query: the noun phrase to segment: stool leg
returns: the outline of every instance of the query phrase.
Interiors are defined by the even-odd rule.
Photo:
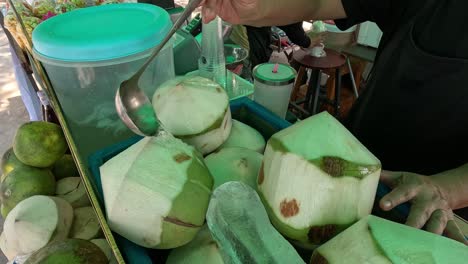
[[[301,83],[302,79],[306,73],[306,69],[305,68],[301,66],[298,72],[298,74],[295,82],[293,91],[291,97],[291,101],[296,101],[298,96],[299,90],[300,92]]]
[[[317,114],[318,110],[318,101],[320,93],[321,75],[321,70],[315,70],[316,74],[315,78],[315,88],[314,92],[313,103],[312,108],[310,113],[313,115]],[[311,83],[313,83],[312,81],[311,79]]]
[[[338,68],[336,69],[336,73],[335,93],[335,116],[338,118],[340,114],[340,104],[341,86],[341,77],[340,68]]]
[[[348,56],[346,60],[349,71],[352,84],[354,94],[356,99],[359,97],[359,96],[354,75],[350,61],[349,57]]]
[[[311,103],[313,99],[312,96],[315,90],[314,89],[314,84],[316,83],[317,75],[316,70],[313,70],[312,68],[311,75],[311,76],[309,80],[307,91],[304,104],[304,108],[310,115],[311,113]]]

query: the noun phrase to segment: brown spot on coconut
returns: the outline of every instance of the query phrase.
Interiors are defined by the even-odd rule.
[[[292,217],[298,214],[299,212],[299,206],[296,200],[297,199],[293,199],[289,201],[288,202],[285,198],[280,204],[280,210],[282,215],[287,218],[290,217]]]
[[[263,161],[259,172],[258,181],[258,185],[261,185],[264,181],[265,176],[264,175],[264,164]]]
[[[322,169],[331,176],[335,177],[339,177],[343,175],[343,160],[338,158],[332,157],[324,157],[323,160],[323,164]]]
[[[335,225],[329,224],[331,225],[318,226],[312,227],[309,229],[308,236],[309,241],[314,244],[321,244],[326,242],[335,236],[338,230],[337,225]]]
[[[181,162],[187,161],[191,159],[191,157],[184,153],[180,153],[182,154],[176,154],[178,155],[174,156],[174,160],[178,163],[183,163]]]
[[[311,257],[310,264],[329,264],[328,260],[323,256],[319,253],[315,251],[312,255]]]
[[[222,93],[223,91],[221,88],[217,87],[216,90],[218,93]]]
[[[202,226],[198,226],[190,223],[184,222],[176,218],[166,217],[164,217],[164,221],[175,224],[179,226],[189,227],[194,228],[199,228]]]

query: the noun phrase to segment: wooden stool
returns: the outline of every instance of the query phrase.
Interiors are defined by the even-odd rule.
[[[335,85],[334,100],[324,99],[321,101],[334,106],[335,116],[339,117],[340,104],[341,82],[341,68],[346,62],[346,57],[340,53],[330,49],[325,48],[326,56],[320,58],[314,57],[302,50],[294,52],[293,59],[295,61],[301,65],[298,74],[292,96],[292,99],[295,100],[302,79],[307,69],[311,69],[311,77],[308,86],[306,97],[306,99],[291,103],[292,106],[307,115],[315,115],[318,111],[318,106],[320,91],[321,75],[322,71],[335,71]],[[304,103],[304,108],[301,108],[299,105]]]

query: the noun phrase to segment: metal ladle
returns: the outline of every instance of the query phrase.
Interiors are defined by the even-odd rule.
[[[151,103],[143,90],[139,87],[138,82],[141,76],[148,66],[159,53],[174,34],[179,29],[183,23],[200,4],[202,0],[193,0],[189,2],[184,11],[174,24],[169,32],[160,44],[155,49],[152,54],[141,68],[129,79],[121,83],[115,97],[116,108],[119,115],[124,124],[135,133],[142,136],[154,136],[158,132],[159,124]]]

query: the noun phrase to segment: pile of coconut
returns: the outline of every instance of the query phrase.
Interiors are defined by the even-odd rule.
[[[198,76],[176,78],[164,84],[155,92],[152,103],[159,119],[166,132],[154,137],[146,137],[106,162],[100,169],[108,224],[113,231],[143,247],[155,249],[174,249],[167,263],[230,263],[224,256],[237,252],[220,252],[223,241],[214,240],[205,224],[207,211],[213,191],[224,183],[236,181],[247,185],[257,193],[274,228],[292,244],[307,249],[323,245],[313,259],[321,263],[366,263],[359,258],[355,261],[347,257],[354,256],[343,244],[350,239],[347,235],[338,235],[362,219],[367,219],[371,212],[380,174],[381,166],[380,161],[331,115],[322,113],[299,122],[273,135],[268,141],[255,129],[231,117],[228,94],[218,84]],[[246,235],[259,235],[261,231],[248,233],[234,228],[228,232]],[[362,250],[377,255],[372,244]],[[386,252],[377,252],[385,258],[390,258]],[[326,246],[329,242],[343,247]],[[376,220],[374,225],[387,224]],[[256,219],[244,219],[250,223]],[[430,247],[419,247],[425,250]]]
[[[14,141],[14,145],[3,154],[1,161],[2,176],[0,180],[0,191],[1,213],[4,220],[3,231],[0,235],[0,249],[11,263],[55,263],[46,261],[52,259],[55,255],[60,256],[64,263],[76,264],[95,263],[115,263],[114,255],[105,239],[99,223],[75,164],[72,156],[66,153],[67,145],[59,126],[55,124],[40,121],[27,123],[18,128]],[[55,146],[57,153],[52,153]],[[45,158],[47,163],[42,162]]]

